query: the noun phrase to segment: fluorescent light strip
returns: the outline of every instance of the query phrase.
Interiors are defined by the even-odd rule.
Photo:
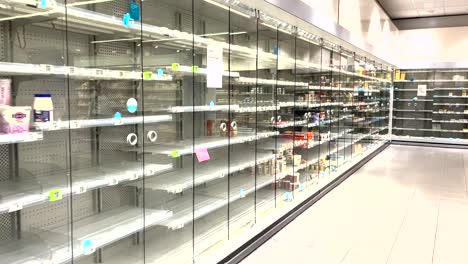
[[[1,18],[0,21],[0,22],[5,21],[16,20],[14,19],[29,18],[39,16],[47,15],[55,13],[59,13],[59,11],[55,9],[53,10],[42,12],[38,12],[30,14],[14,16],[12,17]]]
[[[90,4],[102,3],[107,2],[114,1],[112,0],[90,0],[88,1],[76,2],[74,3],[66,4],[67,7],[80,6]]]
[[[138,40],[141,38],[125,38],[121,39],[115,39],[107,40],[91,41],[90,43],[94,44],[99,43],[117,42],[124,41],[129,41]],[[167,39],[148,40],[142,41],[144,43],[155,42],[172,41],[185,40],[187,39],[179,38],[165,38]],[[208,34],[198,35],[200,37],[212,36],[227,35],[230,33],[226,32],[222,32],[220,33],[212,33]],[[236,35],[247,34],[247,32],[243,31],[239,32],[235,32],[229,34],[231,35]]]
[[[1,17],[0,22],[5,21],[9,21],[17,19],[34,17],[47,15],[55,13],[64,13],[64,10],[58,8],[54,8],[54,9],[48,11],[42,12],[37,12],[30,14],[21,15],[10,17],[2,18]],[[90,0],[88,1],[78,2],[65,5],[68,7],[79,6],[89,4],[99,3],[112,1],[114,0]]]
[[[250,16],[248,15],[231,8],[227,6],[211,0],[203,0],[206,2],[219,7],[232,12],[233,13],[234,13],[247,18],[250,18]]]
[[[29,18],[39,16],[47,15],[55,13],[64,13],[64,10],[63,10],[59,8],[55,8],[53,9],[48,11],[42,12],[38,12],[30,14],[21,15],[10,17],[2,18],[1,17],[0,22],[5,21],[9,21],[17,19],[25,18]],[[114,0],[90,0],[88,1],[78,2],[65,5],[68,7],[79,6],[89,4],[100,3],[112,1]]]
[[[115,42],[126,41],[138,40],[141,38],[128,38],[126,39],[117,39],[107,40],[91,41],[90,43],[94,44],[101,43]]]

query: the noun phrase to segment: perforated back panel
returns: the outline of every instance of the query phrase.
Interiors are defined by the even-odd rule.
[[[7,180],[9,179],[9,161],[10,163],[9,156],[9,149],[8,145],[1,145],[0,148],[0,181]]]
[[[6,48],[7,42],[7,35],[6,37],[7,32],[7,28],[4,24],[0,24],[0,60],[3,61],[7,61],[7,56],[8,52]]]
[[[97,5],[96,6],[96,12],[102,13],[117,17],[121,17],[126,13],[128,12],[129,8],[129,1],[125,0],[114,0],[112,1],[104,2]]]
[[[12,238],[13,233],[12,231],[12,227],[11,218],[9,214],[1,214],[0,217],[0,241],[4,240],[8,240]]]
[[[63,200],[55,202],[50,202],[33,207],[28,208],[21,210],[22,222],[22,229],[25,231],[37,229],[44,230],[48,230],[54,227],[69,225],[71,220],[68,215],[70,203],[70,198],[64,198]],[[73,196],[73,207],[74,211],[73,216],[73,220],[76,221],[94,214],[95,209],[92,191],[82,194]]]
[[[103,189],[103,210],[111,210],[121,206],[130,205],[135,205],[135,188],[130,187],[126,186],[118,185],[117,186],[109,187]]]

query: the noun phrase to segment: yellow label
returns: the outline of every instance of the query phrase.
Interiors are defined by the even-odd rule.
[[[54,190],[53,190],[49,192],[49,197],[50,201],[55,202],[53,201],[58,201],[63,199],[63,195],[62,190],[58,189]]]

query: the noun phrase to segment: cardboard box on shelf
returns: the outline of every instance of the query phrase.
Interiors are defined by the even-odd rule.
[[[401,79],[401,74],[400,70],[395,70],[394,75],[394,79],[397,80],[401,80],[400,77]]]
[[[352,147],[354,148],[354,153],[357,154],[362,153],[364,149],[363,150],[363,145],[361,144],[356,144]]]
[[[327,169],[329,165],[329,162],[326,161],[322,159],[323,160],[321,160],[317,163],[314,164],[310,166],[311,168],[311,170],[316,171],[322,171]]]
[[[398,80],[405,80],[406,78],[406,73],[402,72],[400,74],[400,79]]]
[[[271,165],[271,173],[274,173],[276,170],[276,173],[281,173],[285,171],[286,171],[286,159],[284,158],[278,158],[277,157],[276,162],[271,162],[270,167]],[[276,165],[276,169],[275,171],[275,167]]]
[[[302,160],[302,156],[300,155],[294,155],[293,162],[294,166],[299,166],[301,164]]]
[[[287,175],[285,178],[285,180],[290,182],[293,183],[299,183],[300,179],[300,175],[299,174],[296,174],[292,175]]]

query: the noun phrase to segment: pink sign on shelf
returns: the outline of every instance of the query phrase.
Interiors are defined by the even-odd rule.
[[[199,163],[207,161],[211,159],[209,154],[207,148],[199,148],[201,149],[196,149],[195,152]]]

